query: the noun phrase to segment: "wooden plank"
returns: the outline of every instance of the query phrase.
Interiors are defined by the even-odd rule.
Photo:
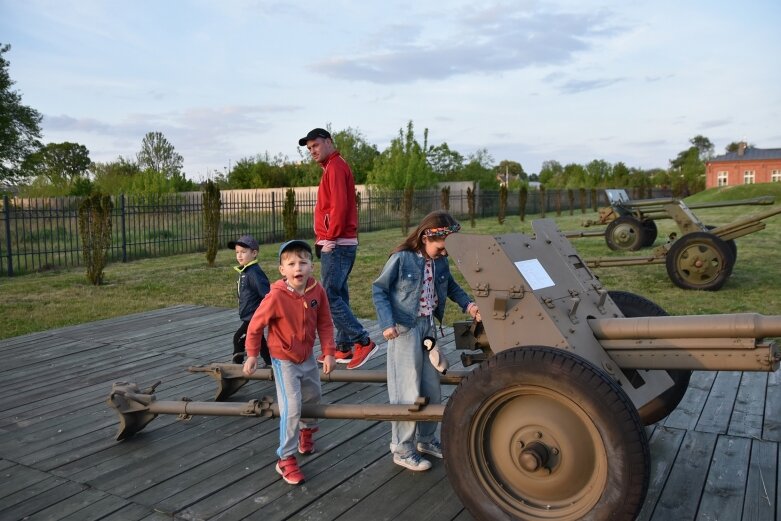
[[[733,371],[718,372],[702,413],[696,427],[697,431],[722,434],[726,433],[736,396],[741,376],[741,372]]]
[[[696,520],[707,521],[718,519],[739,519],[742,513],[744,500],[745,484],[750,456],[751,443],[750,439],[728,436],[719,436],[697,514]]]
[[[5,504],[3,498],[14,494],[34,484],[42,481],[50,477],[47,473],[21,465],[14,464],[2,471],[2,480],[0,480],[0,504]]]
[[[671,472],[676,458],[679,452],[686,430],[676,429],[660,426],[655,431],[649,442],[651,457],[650,480],[645,501],[636,521],[646,521],[651,519],[655,506],[660,497]]]
[[[445,519],[449,520],[459,515],[465,510],[459,498],[448,481],[447,477],[443,477],[435,485],[427,487],[423,492],[415,501],[411,503],[394,518],[398,521],[433,521]]]
[[[767,373],[761,372],[742,372],[741,379],[727,433],[732,436],[740,436],[760,439],[762,435],[762,430],[767,380]]]
[[[716,443],[717,435],[712,433],[703,433],[689,430],[684,437],[682,445],[669,476],[651,517],[651,521],[680,521],[693,520],[696,514],[702,488],[705,482],[710,462]]]
[[[695,428],[699,419],[708,397],[717,373],[713,371],[693,371],[691,377],[690,382],[687,390],[682,400],[673,412],[664,420],[663,424],[668,427],[687,430]]]
[[[778,449],[777,443],[753,440],[751,450],[751,458],[746,486],[742,517],[742,521],[774,521],[777,499],[774,493],[776,488],[778,467],[777,463]]]
[[[37,513],[45,510],[83,491],[86,487],[75,483],[62,480],[57,484],[52,487],[44,488],[42,487],[51,484],[49,479],[34,485],[24,491],[27,497],[22,501],[17,502],[8,508],[5,508],[7,498],[2,503],[3,507],[0,511],[0,518],[5,519],[28,519]],[[21,492],[9,497],[13,499]]]
[[[92,489],[85,489],[45,508],[26,518],[26,521],[58,521],[73,514],[80,513],[77,518],[83,520],[92,519],[82,511],[89,506],[110,497],[103,492]]]
[[[781,374],[777,371],[768,374],[768,379],[766,391],[766,401],[765,406],[762,439],[777,442],[781,441]]]

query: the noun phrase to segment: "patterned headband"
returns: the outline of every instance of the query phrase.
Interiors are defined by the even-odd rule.
[[[449,234],[457,232],[461,229],[461,225],[457,223],[450,226],[441,227],[426,229],[423,234],[426,237],[430,237],[443,238],[448,236]]]

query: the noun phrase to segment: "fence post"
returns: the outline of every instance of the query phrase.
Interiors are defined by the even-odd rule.
[[[126,235],[125,208],[125,196],[123,192],[120,196],[120,216],[121,226],[122,248],[122,261],[123,263],[127,262]]]
[[[8,195],[3,196],[5,219],[6,245],[7,247],[7,271],[9,277],[13,276],[13,259],[11,245],[12,247],[10,221],[10,207]]]
[[[272,242],[276,242],[277,238],[276,215],[276,210],[275,191],[272,191],[271,196],[272,218]]]

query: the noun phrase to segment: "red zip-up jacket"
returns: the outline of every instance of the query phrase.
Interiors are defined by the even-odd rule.
[[[258,356],[264,328],[268,327],[268,346],[272,357],[300,364],[312,355],[316,334],[320,340],[322,352],[327,355],[333,355],[335,351],[334,330],[328,301],[325,289],[311,276],[307,282],[304,294],[300,295],[289,287],[283,279],[273,283],[270,290],[254,314],[248,327],[245,345],[248,356]]]
[[[357,240],[358,232],[358,215],[356,203],[354,177],[350,168],[339,152],[335,151],[322,162],[323,174],[319,185],[314,213],[314,229],[316,237],[316,242],[321,240],[336,241],[340,239],[352,239]]]

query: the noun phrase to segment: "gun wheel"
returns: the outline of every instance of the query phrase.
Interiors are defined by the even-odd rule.
[[[615,382],[587,361],[569,352],[547,347],[524,347],[503,351],[492,357],[461,382],[447,404],[443,420],[442,434],[448,478],[463,503],[476,518],[496,520],[557,520],[572,521],[583,518],[595,520],[630,520],[635,518],[643,503],[649,481],[649,451],[644,429],[632,402]]]
[[[636,218],[632,216],[626,215],[620,217],[608,224],[605,233],[605,239],[608,246],[611,250],[624,250],[635,251],[639,249],[643,246],[646,235],[645,229],[642,223]]]
[[[642,220],[642,224],[644,231],[644,239],[641,247],[649,247],[653,245],[657,238],[658,234],[658,230],[657,226],[654,221],[650,219]]]
[[[669,415],[678,405],[686,393],[692,372],[688,370],[667,370],[667,374],[672,378],[675,385],[638,409],[642,422],[646,425],[650,425],[659,421]],[[657,316],[668,316],[667,312],[657,304],[646,298],[630,292],[620,291],[609,291],[608,294],[626,318]],[[627,374],[631,381],[631,376]]]
[[[730,248],[725,241],[708,232],[693,232],[683,236],[672,244],[666,256],[666,266],[669,277],[676,286],[686,289],[695,289],[711,291],[717,291],[722,287],[731,274],[734,265],[734,261]]]

